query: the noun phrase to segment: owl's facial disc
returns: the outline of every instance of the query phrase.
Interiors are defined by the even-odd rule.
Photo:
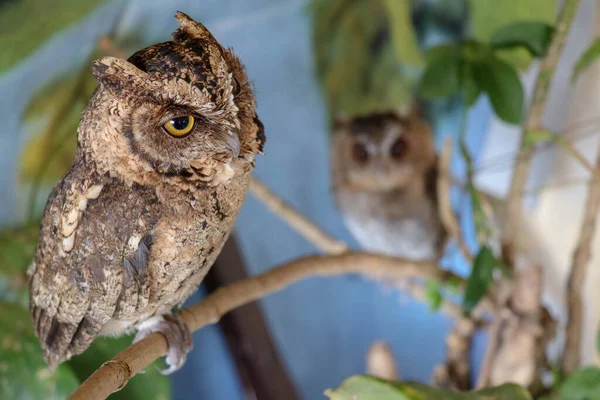
[[[349,185],[355,189],[373,192],[385,192],[395,190],[402,190],[415,181],[419,180],[426,169],[433,161],[435,156],[430,133],[427,126],[421,122],[399,117],[394,114],[384,113],[355,118],[343,121],[337,127],[339,134],[346,135],[347,140],[343,141],[344,145],[340,150],[345,153],[342,158],[347,160],[348,164],[343,173]]]
[[[257,117],[255,100],[243,66],[232,51],[224,49],[203,25],[182,14],[178,12],[177,19],[181,26],[173,35],[173,41],[156,44],[137,52],[126,61],[110,57],[106,57],[94,63],[94,75],[104,90],[112,95],[119,110],[115,113],[109,105],[106,109],[114,118],[115,130],[127,138],[126,152],[136,154],[148,166],[156,171],[166,171],[170,174],[186,174],[191,167],[205,171],[222,168],[234,159],[241,158],[247,162],[253,162],[255,154],[261,153],[265,141],[263,125]]]

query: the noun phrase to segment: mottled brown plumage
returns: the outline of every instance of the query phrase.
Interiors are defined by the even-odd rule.
[[[415,260],[437,260],[442,254],[446,237],[438,214],[436,186],[437,174],[437,160],[430,126],[418,115],[418,109],[414,108],[411,112],[394,112],[373,114],[368,116],[337,120],[332,145],[332,171],[333,189],[337,205],[343,216],[347,227],[362,246],[367,250]]]
[[[93,72],[99,85],[82,116],[78,131],[78,148],[74,164],[50,195],[44,214],[30,285],[30,308],[35,332],[39,338],[47,363],[54,366],[86,350],[98,334],[118,335],[142,326],[146,330],[153,320],[163,331],[173,318],[157,318],[179,305],[196,289],[215,260],[228,236],[245,196],[256,154],[261,153],[265,139],[262,125],[256,114],[254,97],[243,66],[231,50],[224,49],[205,28],[182,13],[177,13],[180,28],[173,34],[173,41],[157,44],[137,52],[127,61],[109,57],[93,62]],[[193,116],[196,125],[186,137],[173,137],[162,126],[184,116]],[[182,360],[166,359],[175,370]]]

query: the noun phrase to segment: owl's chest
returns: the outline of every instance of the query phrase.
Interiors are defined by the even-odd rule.
[[[401,201],[391,202],[384,201],[371,195],[362,196],[358,195],[352,196],[348,195],[338,199],[346,225],[352,234],[362,247],[369,251],[405,258],[424,261],[437,259],[439,255],[439,230],[435,218],[435,210],[432,204],[426,200],[417,205],[408,206]]]

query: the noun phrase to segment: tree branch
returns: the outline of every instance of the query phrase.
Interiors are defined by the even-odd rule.
[[[435,368],[432,381],[435,386],[450,388],[460,391],[466,391],[470,389],[470,378],[471,366],[470,359],[472,339],[477,327],[471,318],[464,317],[457,320],[451,331],[446,338],[446,355],[447,359],[445,363],[439,365]]]
[[[210,324],[216,323],[226,313],[240,306],[256,300],[282,289],[291,284],[311,276],[334,276],[352,273],[357,273],[372,279],[426,277],[443,280],[453,275],[449,272],[441,270],[433,263],[416,262],[368,253],[349,252],[339,255],[306,257],[298,259],[259,275],[217,290],[199,303],[187,309],[180,310],[179,314],[192,332]],[[129,347],[104,364],[95,372],[70,396],[71,400],[86,400],[105,399],[112,393],[123,388],[131,378],[167,352],[167,343],[163,335],[154,333]]]
[[[557,19],[556,30],[546,56],[541,63],[527,120],[524,126],[524,132],[541,129],[543,114],[552,79],[572,22],[579,4],[579,0],[565,0],[564,4]],[[514,256],[513,241],[519,229],[519,217],[522,205],[521,200],[526,185],[534,149],[526,145],[523,136],[513,175],[507,200],[507,221],[503,234],[503,253],[505,261],[509,266],[513,266]]]
[[[567,290],[568,318],[566,332],[566,340],[561,367],[564,373],[568,374],[574,371],[580,364],[581,338],[583,322],[583,307],[581,295],[584,289],[585,278],[591,253],[592,241],[595,231],[597,216],[600,209],[600,180],[592,179],[589,184],[580,233],[576,249],[573,254]],[[600,147],[596,157],[596,168],[600,168]]]
[[[347,244],[334,238],[323,231],[319,227],[288,204],[271,191],[266,185],[253,176],[250,186],[250,192],[268,208],[272,212],[290,225],[293,229],[318,248],[324,252],[333,255],[338,254],[342,254],[349,250]],[[398,286],[407,291],[413,298],[426,303],[427,294],[422,285],[414,282],[403,282]],[[461,307],[444,299],[439,309],[446,314],[458,318],[462,317],[462,311]],[[482,310],[490,310],[490,301],[486,299],[483,303]],[[449,212],[453,214],[451,208]],[[482,316],[483,312],[478,314]]]
[[[285,221],[295,230],[312,243],[322,251],[329,254],[340,254],[348,250],[348,246],[343,242],[336,239],[321,230],[318,226],[301,214],[272,192],[269,189],[266,185],[256,178],[252,177],[250,188],[250,192],[266,206],[271,211]]]

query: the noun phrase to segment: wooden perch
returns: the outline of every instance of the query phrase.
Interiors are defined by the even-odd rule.
[[[476,330],[477,326],[471,318],[465,317],[458,319],[446,339],[446,362],[437,366],[434,371],[432,382],[437,387],[451,388],[460,391],[466,391],[470,389],[470,381],[471,365],[470,361],[472,338]]]
[[[489,332],[488,346],[479,379],[477,384],[477,388],[496,386],[509,382],[516,383],[526,387],[530,385],[536,377],[538,357],[538,344],[544,336],[544,329],[540,324],[542,281],[541,267],[535,266],[530,266],[517,271],[512,281],[502,280],[498,288],[497,296],[502,307],[497,310],[496,319]]]
[[[192,332],[210,324],[216,323],[226,313],[238,307],[266,296],[302,279],[313,276],[334,276],[355,273],[373,279],[424,277],[443,280],[453,275],[448,272],[441,270],[433,263],[416,262],[385,256],[366,253],[348,252],[340,255],[320,256],[312,256],[298,259],[259,275],[217,290],[199,303],[187,309],[178,311]],[[162,334],[154,333],[127,348],[111,360],[105,363],[95,372],[70,396],[70,400],[88,400],[105,399],[112,393],[123,388],[131,378],[167,352],[167,342]]]
[[[291,226],[295,230],[312,243],[322,251],[329,254],[340,254],[348,250],[348,246],[345,243],[334,238],[324,232],[316,225],[285,202],[280,198],[270,191],[268,187],[257,178],[253,177],[250,186],[250,192],[266,206],[270,210]]]
[[[293,229],[318,248],[324,252],[332,255],[341,254],[349,250],[347,244],[334,238],[323,231],[319,227],[288,204],[271,191],[266,185],[253,176],[250,187],[250,192],[255,196],[272,212],[286,222]],[[399,283],[398,287],[407,291],[411,296],[420,301],[426,301],[426,291],[421,284],[408,281]],[[458,318],[462,317],[462,311],[461,307],[453,303],[443,299],[440,309],[445,314]],[[484,299],[482,310],[490,310],[491,303],[488,299]],[[448,194],[448,204],[444,203],[445,214],[449,212],[453,215]],[[445,182],[441,184],[444,190],[450,190]],[[483,312],[477,315],[482,316]]]
[[[219,325],[236,365],[238,373],[245,395],[246,399],[275,400],[283,399],[290,400],[295,400],[299,397],[289,376],[275,344],[272,339],[266,322],[258,302],[252,302],[229,312],[221,320]],[[211,293],[223,287],[248,278],[243,257],[236,243],[235,234],[228,239],[214,265],[210,270],[203,283]]]

